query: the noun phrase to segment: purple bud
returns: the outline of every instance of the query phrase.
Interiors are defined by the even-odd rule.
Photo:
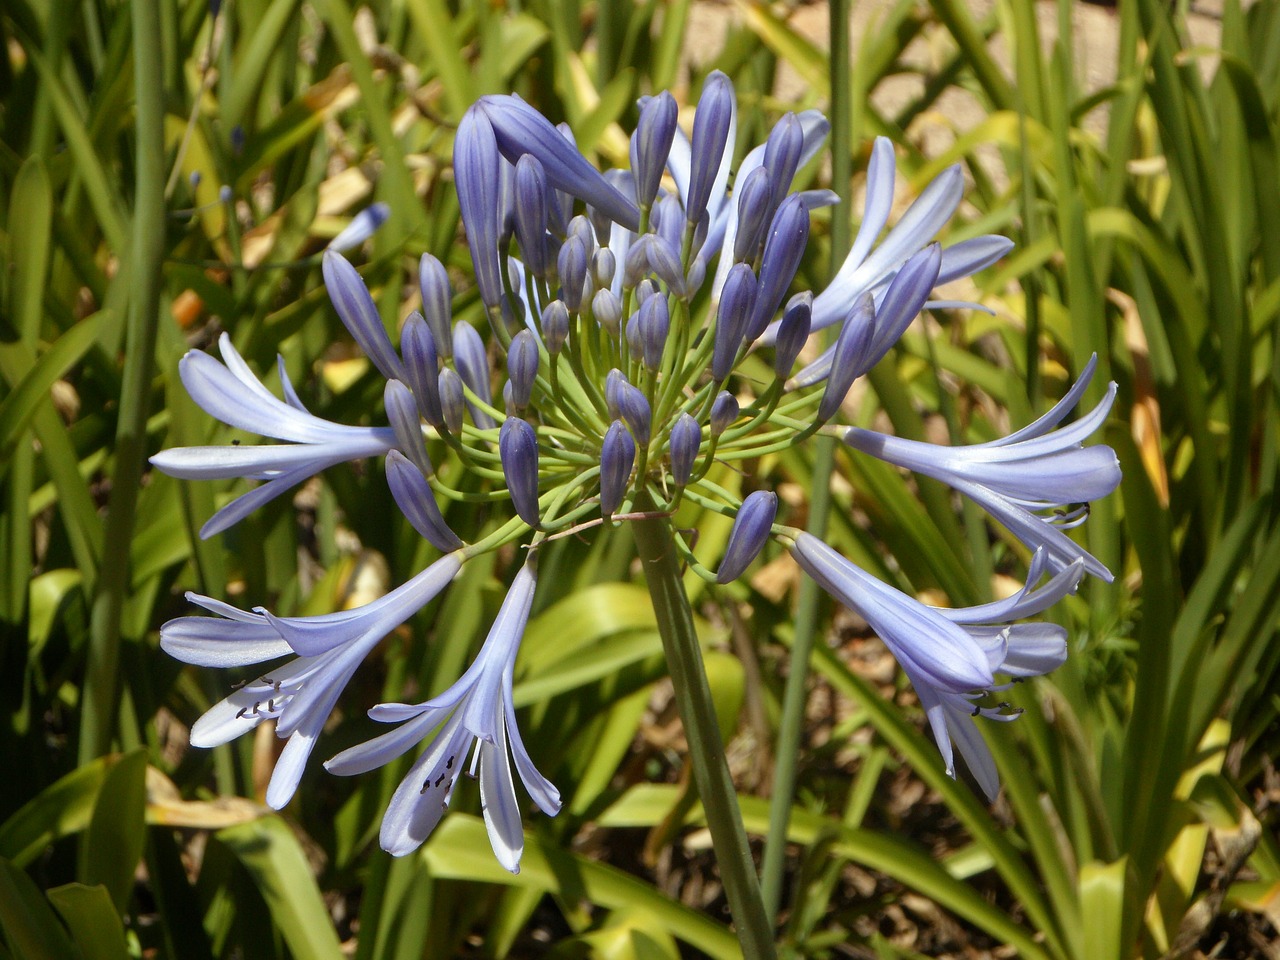
[[[670,319],[667,298],[658,296],[648,298],[640,307],[635,318],[638,325],[643,363],[650,371],[655,372],[661,367],[662,358],[670,327]]]
[[[841,329],[833,354],[832,364],[818,409],[818,419],[823,422],[832,418],[838,410],[853,382],[860,373],[874,335],[876,323],[873,298],[870,292],[864,292],[857,301]]]
[[[450,433],[460,437],[462,431],[465,406],[465,394],[462,380],[452,368],[446,367],[440,371],[438,382],[438,392],[444,424]]]
[[[543,164],[548,182],[561,190],[569,193],[602,210],[613,220],[632,230],[639,229],[639,211],[631,201],[616,190],[593,168],[570,141],[536,110],[520,99],[507,95],[484,96],[468,113],[479,112],[491,122],[498,150],[513,164],[525,153],[533,154]]]
[[[557,355],[563,347],[568,337],[570,321],[569,312],[563,301],[557,299],[550,302],[542,311],[541,320],[543,339],[549,353],[553,356]]]
[[[747,325],[751,318],[757,296],[757,285],[755,275],[748,263],[737,263],[729,270],[718,307],[712,363],[712,378],[717,382],[723,381],[731,372],[738,352],[742,344]]]
[[[811,325],[813,294],[807,291],[790,298],[776,336],[774,369],[779,378],[787,378],[809,336]]]
[[[511,398],[517,409],[523,410],[529,403],[533,386],[538,372],[540,359],[537,339],[530,330],[524,329],[514,336],[508,348],[507,361]]]
[[[417,465],[424,475],[429,475],[433,469],[427,453],[421,429],[418,407],[410,388],[399,380],[388,380],[384,388],[384,406],[399,449]]]
[[[735,261],[752,261],[759,250],[766,224],[772,208],[771,202],[772,190],[767,169],[755,166],[735,189],[738,208],[738,217],[733,254]]]
[[[189,177],[189,182],[190,186],[193,190],[198,187],[202,179],[202,173],[198,170],[193,170]]]
[[[597,290],[592,300],[592,313],[598,323],[614,337],[618,335],[621,319],[622,305],[619,299],[608,287]]]
[[[244,127],[240,124],[235,124],[230,131],[230,142],[233,153],[238,157],[243,151],[246,144],[246,133]]]
[[[391,450],[386,457],[386,473],[388,484],[399,509],[417,532],[442,553],[447,553],[464,546],[463,541],[449,528],[440,511],[432,490],[418,467],[396,450]]]
[[[438,390],[438,380],[439,368],[434,338],[421,313],[414,311],[407,320],[401,334],[401,348],[408,383],[412,389],[421,416],[434,426],[439,426],[443,421]]]
[[[330,241],[326,248],[337,251],[344,251],[358,246],[375,233],[386,221],[390,215],[390,207],[387,203],[377,202],[360,211],[352,220],[349,225]]]
[[[641,109],[637,126],[631,141],[631,168],[634,175],[637,201],[642,207],[651,206],[658,190],[677,127],[678,109],[676,102],[669,92],[664,91],[645,102]]]
[[[717,396],[711,408],[709,425],[713,437],[720,437],[738,417],[740,408],[737,399],[727,391],[721,391]]]
[[[462,380],[472,393],[486,404],[490,404],[492,398],[488,358],[483,341],[475,328],[465,321],[460,321],[454,326],[453,341],[455,365]],[[471,404],[472,419],[478,428],[485,429],[491,428],[495,425],[490,415]]]
[[[467,111],[459,125],[455,139],[453,160],[456,189],[479,292],[485,305],[490,308],[498,306],[504,297],[498,242],[501,185],[500,160],[495,132],[489,119],[476,105]]]
[[[419,265],[419,284],[422,300],[422,312],[437,348],[445,360],[452,358],[452,345],[450,333],[451,318],[452,291],[446,269],[436,257],[424,252]]]
[[[534,157],[526,154],[519,159],[515,169],[515,231],[525,265],[536,276],[545,278],[550,265],[548,261],[546,238],[547,206],[547,186],[541,163]]]
[[[536,432],[527,421],[509,416],[500,428],[499,449],[504,477],[517,515],[529,525],[536,528],[540,525],[538,506],[538,454]]]
[[[775,124],[766,142],[763,164],[770,176],[772,197],[777,204],[789,191],[800,162],[804,145],[804,136],[801,123],[793,113],[787,113]]]
[[[642,304],[652,296],[660,292],[657,284],[653,279],[646,278],[638,283],[635,287],[635,292],[638,303]]]
[[[592,258],[597,247],[596,234],[589,218],[580,215],[573,218],[569,223],[567,237],[577,237],[582,243],[589,260]]]
[[[736,516],[716,578],[718,583],[727,584],[738,578],[762,550],[770,535],[777,508],[777,495],[768,491],[756,491],[746,498]]]
[[[606,247],[596,251],[592,259],[592,271],[597,285],[601,288],[605,288],[611,285],[616,269],[616,258],[612,250]]]
[[[628,319],[625,329],[625,335],[629,351],[633,358],[640,358],[643,352],[643,343],[639,313],[637,312]]]
[[[505,251],[508,247],[515,230],[515,169],[513,164],[504,159],[499,164],[498,247],[500,251]]]
[[[608,429],[602,443],[600,483],[601,513],[605,516],[612,516],[621,505],[634,463],[636,448],[634,440],[622,422],[615,420]]]
[[[692,134],[690,179],[686,201],[686,216],[689,222],[696,223],[705,211],[725,152],[735,109],[735,96],[732,84],[728,77],[719,71],[714,71],[707,78],[696,110]]]
[[[586,250],[581,240],[575,236],[570,236],[560,248],[558,259],[558,271],[561,284],[561,296],[571,313],[577,313],[580,309],[584,284],[587,275],[588,259]]]
[[[650,235],[647,254],[650,267],[660,280],[664,282],[676,297],[684,298],[686,291],[684,275],[677,250],[671,247],[662,237]]]
[[[761,261],[761,272],[757,299],[751,320],[746,331],[746,339],[752,343],[762,334],[780,305],[795,275],[808,240],[809,230],[809,213],[802,200],[796,196],[790,196],[780,204],[772,223]]]
[[[622,388],[630,385],[622,371],[613,367],[606,376],[605,387],[605,394],[607,409],[611,420],[620,418]]]
[[[371,361],[387,379],[405,379],[403,368],[366,286],[353,266],[339,254],[330,250],[323,257],[322,272],[327,290],[340,319]]]
[[[648,400],[640,389],[624,382],[619,388],[618,393],[619,416],[627,425],[638,445],[647,446],[651,435],[651,410]]]
[[[224,204],[228,204],[232,201],[234,194],[232,187],[230,185],[224,184],[219,189],[219,201]]]
[[[511,381],[507,380],[503,385],[502,391],[503,409],[507,417],[519,416],[522,408],[518,408],[515,402]]]
[[[631,244],[627,252],[624,267],[624,288],[634,288],[643,280],[650,271],[648,252],[653,235],[646,234]]]
[[[685,486],[690,480],[697,460],[702,438],[701,428],[696,419],[688,413],[682,413],[670,430],[670,445],[669,454],[670,470],[673,481],[677,486]]]

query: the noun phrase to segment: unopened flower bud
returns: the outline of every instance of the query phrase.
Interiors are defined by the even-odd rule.
[[[589,218],[578,214],[571,220],[568,226],[568,237],[577,237],[582,243],[589,262],[596,250],[597,244],[594,228]]]
[[[652,235],[646,234],[631,244],[627,252],[624,265],[624,288],[635,288],[650,272],[649,258],[648,254]]]
[[[738,352],[741,347],[746,328],[751,318],[757,296],[757,285],[755,275],[748,263],[737,263],[730,269],[721,294],[714,333],[714,341],[712,363],[712,378],[719,383],[729,376]]]
[[[448,553],[463,546],[463,541],[449,528],[442,515],[432,490],[419,468],[397,450],[391,450],[386,457],[386,474],[388,485],[399,509],[417,532],[442,553]]]
[[[440,426],[443,420],[438,392],[438,379],[439,371],[435,338],[421,313],[414,311],[407,319],[401,333],[401,351],[408,383],[412,390],[422,417],[433,426]]]
[[[774,203],[779,204],[789,191],[803,153],[804,137],[801,123],[793,113],[787,113],[774,126],[766,142],[763,165],[768,170],[771,182],[771,190]]]
[[[625,336],[630,355],[634,358],[641,358],[643,351],[643,343],[639,313],[635,312],[628,320],[625,327]]]
[[[660,292],[657,283],[651,279],[647,278],[638,283],[635,287],[635,292],[638,303],[643,304],[650,297]]]
[[[422,300],[422,313],[440,356],[447,360],[452,357],[452,342],[450,337],[452,292],[447,272],[440,260],[428,253],[424,253],[419,262],[419,284]]]
[[[678,113],[677,104],[668,91],[663,92],[648,99],[641,108],[638,123],[631,141],[631,166],[635,179],[635,191],[638,204],[643,207],[652,205],[658,190],[677,127]]]
[[[859,298],[842,327],[834,349],[832,364],[818,409],[818,420],[824,422],[831,419],[836,413],[857,376],[874,334],[875,322],[874,302],[870,292],[864,292]]]
[[[718,583],[727,584],[738,578],[759,554],[768,540],[777,509],[777,495],[768,491],[756,491],[748,496],[737,513],[716,578]]]
[[[712,436],[718,438],[738,417],[740,408],[737,399],[727,391],[721,391],[713,403],[710,414],[709,423]]]
[[[601,448],[600,494],[602,515],[611,517],[622,503],[634,463],[636,448],[634,440],[622,422],[615,420],[606,433]]]
[[[451,368],[447,367],[440,371],[438,382],[438,392],[444,424],[449,431],[456,436],[461,435],[465,408],[465,400],[463,382],[456,372]]]
[[[481,110],[471,109],[464,114],[455,136],[453,163],[461,214],[472,259],[476,283],[486,307],[496,307],[504,297],[498,245],[501,179],[499,150],[495,133],[489,118]]]
[[[647,254],[650,267],[660,280],[664,282],[675,296],[683,298],[686,292],[684,273],[680,263],[678,252],[662,238],[650,235]]]
[[[550,265],[547,256],[546,232],[548,187],[542,165],[532,154],[524,154],[517,163],[515,170],[514,199],[515,231],[524,264],[535,276],[546,277]]]
[[[433,469],[427,453],[421,429],[418,407],[410,388],[399,380],[388,380],[384,388],[384,406],[399,449],[417,465],[424,475],[429,475]]]
[[[752,261],[758,253],[771,210],[771,188],[768,171],[761,167],[756,167],[749,172],[735,188],[738,211],[738,217],[733,254],[735,261]]]
[[[626,423],[637,443],[647,447],[651,434],[651,409],[648,401],[643,392],[638,388],[627,383],[620,386],[618,394],[619,417]]]
[[[810,334],[813,296],[811,292],[806,291],[791,298],[784,312],[775,341],[775,356],[774,367],[777,377],[786,379]]]
[[[387,203],[377,202],[359,212],[352,220],[349,225],[330,241],[327,248],[337,251],[344,251],[358,246],[375,233],[386,221],[390,215],[390,207]]]
[[[538,372],[540,359],[537,339],[530,330],[524,329],[514,336],[508,348],[507,361],[511,398],[517,409],[522,410],[529,404],[532,390]]]
[[[611,419],[618,419],[620,415],[621,392],[623,387],[630,385],[622,371],[613,367],[606,375],[605,386],[605,396],[608,413]]]
[[[549,353],[553,356],[557,355],[563,347],[568,337],[570,321],[569,312],[563,301],[557,299],[550,302],[542,311],[541,322],[543,339]]]
[[[773,219],[762,258],[757,300],[746,334],[747,342],[753,342],[763,333],[779,306],[798,269],[809,236],[809,213],[802,200],[794,195],[781,202]]]
[[[616,268],[616,258],[612,250],[606,247],[596,251],[592,259],[592,270],[595,281],[599,288],[606,288],[611,286]]]
[[[701,428],[696,419],[688,413],[682,413],[670,430],[670,440],[669,461],[672,480],[678,486],[685,486],[690,480],[697,460],[702,438]]]
[[[667,297],[651,297],[640,306],[635,318],[638,324],[641,348],[640,354],[644,364],[650,371],[655,372],[661,367],[663,354],[670,327],[670,318]]]
[[[592,299],[592,313],[598,323],[614,337],[618,335],[621,321],[622,309],[621,301],[608,287],[597,290]]]
[[[689,222],[696,223],[705,211],[727,147],[731,150],[728,139],[735,112],[735,96],[732,84],[728,77],[719,71],[713,71],[706,80],[696,109],[691,142],[691,166],[686,211]]]
[[[536,433],[532,425],[520,418],[508,417],[500,428],[499,449],[504,477],[517,515],[529,525],[536,528],[541,524],[538,509],[538,454]]]
[[[579,237],[571,235],[561,247],[558,258],[558,272],[561,284],[561,296],[571,313],[577,313],[580,308],[584,283],[587,277],[588,259],[586,248]]]
[[[323,256],[322,271],[327,291],[342,322],[385,379],[405,379],[400,359],[392,345],[372,297],[357,271],[341,254],[328,250]]]
[[[486,404],[491,403],[490,367],[483,340],[475,328],[465,321],[459,321],[454,328],[454,357],[457,370],[466,386],[478,398]],[[473,422],[481,429],[489,429],[495,425],[490,415],[473,405],[471,409]]]

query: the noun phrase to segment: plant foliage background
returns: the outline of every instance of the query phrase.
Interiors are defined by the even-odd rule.
[[[315,254],[364,205],[388,202],[391,220],[366,246],[361,270],[389,320],[408,310],[417,256],[430,250],[452,268],[458,316],[480,317],[449,171],[453,125],[479,94],[515,91],[573,129],[604,165],[624,158],[637,96],[666,87],[696,91],[711,68],[730,73],[742,98],[739,143],[758,142],[783,110],[834,105],[853,148],[806,171],[813,182],[856,193],[871,135],[891,135],[911,188],[958,160],[973,180],[953,237],[1003,231],[1019,246],[978,284],[994,315],[938,313],[912,331],[849,402],[855,422],[889,421],[897,434],[983,441],[1044,411],[1094,352],[1121,394],[1106,437],[1125,465],[1121,494],[1095,508],[1088,547],[1120,575],[1061,608],[1074,643],[1065,668],[1009,693],[1027,714],[988,733],[1006,788],[994,808],[943,774],[912,697],[877,661],[878,642],[836,610],[812,654],[810,707],[784,849],[773,883],[779,941],[795,957],[1016,956],[1070,960],[1197,955],[1274,957],[1280,904],[1276,753],[1280,747],[1280,534],[1276,509],[1280,308],[1280,5],[1223,3],[1218,47],[1190,47],[1183,5],[1137,0],[1116,7],[1115,79],[1093,90],[1075,72],[1074,5],[1003,0],[979,15],[959,0],[884,3],[852,39],[851,70],[795,27],[794,9],[755,3],[392,0],[354,8],[344,0],[62,4],[9,0],[0,15],[0,722],[0,958],[602,956],[736,955],[684,761],[652,612],[637,571],[602,539],[565,540],[544,553],[542,584],[515,678],[526,742],[567,800],[559,818],[532,817],[522,873],[501,870],[463,796],[420,854],[395,861],[376,848],[377,820],[406,763],[352,781],[308,774],[294,803],[279,816],[258,803],[277,741],[268,732],[209,752],[186,748],[187,725],[241,677],[185,669],[158,650],[158,624],[186,612],[185,589],[299,613],[333,610],[412,576],[431,551],[396,513],[376,464],[336,471],[208,542],[195,530],[232,491],[163,478],[144,463],[160,447],[227,441],[177,383],[176,359],[225,330],[253,366],[269,375],[277,352],[317,415],[357,424],[380,406],[380,388],[328,307]],[[939,486],[837,457],[828,541],[899,586],[965,604],[981,602],[1027,559]],[[753,580],[715,591],[689,580],[750,835],[768,835],[770,772],[793,626],[796,578],[786,558],[770,557]],[[443,599],[386,641],[357,678],[321,748],[326,756],[371,734],[367,705],[441,689],[473,654],[512,570],[502,559],[472,563]],[[751,465],[802,510],[814,495],[811,455],[800,448]],[[847,205],[819,215],[803,272],[817,286],[848,242]],[[948,95],[960,89],[982,108],[975,128],[949,131]],[[884,111],[870,95],[903,74],[917,79],[905,104]],[[691,518],[711,556],[729,524],[710,514]],[[703,36],[709,12],[728,25],[722,48]],[[804,81],[794,98],[775,95],[784,69]]]

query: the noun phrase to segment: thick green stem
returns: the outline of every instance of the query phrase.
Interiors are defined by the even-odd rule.
[[[703,804],[719,869],[744,956],[759,960],[769,960],[776,956],[770,917],[764,910],[754,865],[725,756],[713,702],[690,607],[681,576],[678,556],[667,518],[634,520],[633,530],[655,612],[690,753],[696,787]],[[636,505],[641,511],[654,509],[647,493]]]

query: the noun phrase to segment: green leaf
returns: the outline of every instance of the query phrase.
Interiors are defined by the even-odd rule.
[[[584,901],[608,908],[644,910],[660,928],[712,958],[741,958],[741,950],[734,935],[725,927],[701,913],[668,898],[648,884],[617,869],[588,858],[547,847],[540,840],[527,836],[519,874],[509,874],[492,855],[482,820],[452,812],[436,830],[421,855],[431,875],[443,879],[461,879],[517,886],[526,886],[545,891],[572,905]]]
[[[71,931],[71,935],[85,960],[128,960],[129,954],[120,915],[107,888],[101,885],[87,886],[77,882],[48,890],[47,896]]]
[[[270,912],[272,920],[295,957],[319,960],[340,960],[342,953],[333,925],[303,850],[289,826],[280,817],[270,816],[219,831],[216,838],[231,849],[253,878]]]
[[[1079,882],[1081,914],[1089,919],[1083,926],[1083,956],[1091,960],[1126,960],[1131,954],[1129,945],[1124,941],[1125,876],[1128,865],[1128,859],[1124,857],[1110,864],[1094,861],[1081,865]]]
[[[89,885],[100,884],[106,887],[118,911],[122,913],[127,910],[136,867],[142,855],[145,839],[145,825],[147,749],[139,748],[123,756],[108,770],[97,797],[85,840],[81,873],[82,880]]]
[[[13,954],[26,960],[81,960],[81,956],[70,941],[53,911],[30,878],[7,859],[0,855],[0,930]]]
[[[20,868],[30,863],[50,844],[60,838],[83,830],[88,826],[99,791],[115,758],[100,758],[73,771],[46,788],[0,825],[0,854]]]
[[[96,340],[103,313],[99,312],[77,323],[44,352],[0,404],[0,463],[7,461],[11,455],[13,446],[29,424],[39,405],[49,399],[49,392],[55,382],[65,376],[72,367],[79,362]]]

